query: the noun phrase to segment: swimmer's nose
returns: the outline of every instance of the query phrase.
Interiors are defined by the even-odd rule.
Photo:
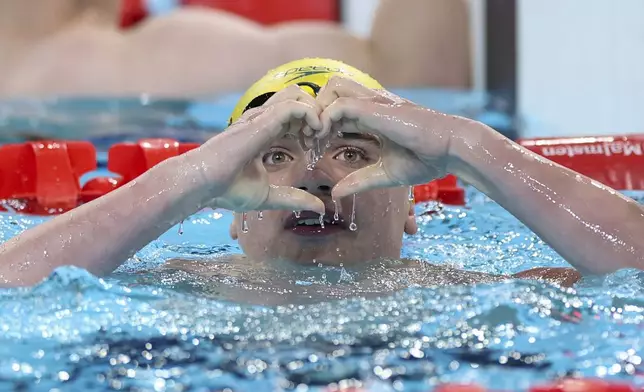
[[[309,175],[298,184],[298,188],[306,191],[314,195],[321,196],[331,196],[331,191],[333,187],[332,182],[323,174],[318,172],[318,173],[312,173]],[[312,171],[316,172],[316,170]]]
[[[331,193],[331,187],[327,185],[319,185],[321,186],[317,186],[317,192],[327,195],[330,195]],[[311,193],[315,193],[316,192],[311,192],[311,188],[307,187],[299,187],[299,189],[301,189]]]

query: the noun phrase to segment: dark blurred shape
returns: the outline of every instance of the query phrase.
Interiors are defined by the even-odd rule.
[[[486,32],[486,87],[491,97],[486,110],[512,119],[504,124],[497,124],[494,128],[513,140],[517,139],[519,135],[516,118],[517,104],[517,57],[516,43],[517,33],[516,0],[487,0],[485,4]]]

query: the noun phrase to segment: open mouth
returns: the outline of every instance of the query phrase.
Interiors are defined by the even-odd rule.
[[[292,213],[287,220],[285,228],[298,235],[313,236],[329,235],[345,229],[344,220],[342,216],[338,216],[338,220],[334,220],[334,211],[327,210],[321,221],[318,213],[310,211],[303,211],[299,214]]]

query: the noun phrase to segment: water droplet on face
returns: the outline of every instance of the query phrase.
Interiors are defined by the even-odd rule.
[[[324,214],[321,214],[319,217],[319,222],[322,229],[326,228],[325,227],[324,222]]]
[[[247,213],[245,212],[243,213],[242,214],[242,233],[248,233],[249,231],[249,229],[247,219]]]
[[[322,154],[322,150],[320,146],[320,142],[319,139],[316,139],[316,147],[312,148],[306,152],[307,168],[307,170],[313,170],[318,161],[321,159]]]
[[[311,149],[306,152],[307,170],[313,170],[314,166],[314,154],[313,149]]]
[[[342,131],[338,131],[337,134],[338,137],[341,138],[343,137],[343,133]]]
[[[257,218],[258,220],[262,220],[263,218],[263,211],[258,211],[258,215]]]
[[[183,223],[184,221],[182,220],[179,225],[178,234],[181,235],[182,235],[184,231],[183,230]]]
[[[352,210],[351,215],[349,229],[352,231],[356,231],[357,229],[357,225],[355,222],[355,218],[356,210],[355,212],[356,198],[356,194],[353,194]]]
[[[334,208],[334,214],[333,218],[334,222],[337,222],[339,219],[339,215],[337,201],[333,200]]]
[[[409,201],[413,201],[412,202],[415,200],[414,193],[414,188],[412,185],[409,189],[409,193],[408,197]]]
[[[296,219],[299,219],[301,215],[301,212],[299,211],[293,211],[294,215]]]

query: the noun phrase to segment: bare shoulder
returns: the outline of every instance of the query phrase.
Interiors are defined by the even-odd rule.
[[[242,91],[265,73],[267,68],[279,65],[282,59],[279,47],[271,35],[269,30],[251,21],[219,11],[188,8],[174,12],[166,16],[152,18],[128,34],[129,70],[138,77],[137,82],[153,94],[159,95],[188,96],[199,96]]]
[[[413,260],[403,260],[401,266],[401,271],[406,270],[412,272],[419,284],[439,284],[443,285],[456,284],[469,284],[501,282],[512,278],[517,279],[538,280],[560,285],[564,287],[571,287],[581,279],[581,273],[573,268],[553,267],[544,267],[534,268],[511,275],[496,275],[480,272],[464,270],[447,265],[439,265]]]
[[[512,277],[522,279],[542,280],[550,283],[554,283],[566,287],[570,287],[579,281],[582,276],[580,272],[573,268],[557,267],[540,267],[531,269],[512,275]]]
[[[88,95],[109,94],[117,92],[122,85],[120,80],[123,74],[121,66],[126,42],[124,37],[119,32],[97,28],[79,28],[61,32],[40,42],[25,50],[21,54],[11,66],[9,72],[10,76],[5,85],[5,92],[11,95]]]
[[[418,260],[411,260],[405,259],[401,265],[401,271],[405,270],[410,274],[415,284],[423,286],[444,285],[468,285],[482,283],[490,283],[499,282],[508,279],[506,276],[496,275],[475,271],[466,270],[445,264],[434,264]]]
[[[225,266],[235,266],[246,265],[250,263],[246,256],[238,254],[228,254],[211,260],[200,260],[178,259],[173,259],[169,260],[160,266],[161,269],[165,269],[178,270],[204,276],[209,276],[214,274],[218,274],[225,270],[230,270]]]
[[[137,27],[131,30],[130,34],[133,35],[145,36],[150,34],[154,35],[160,32],[173,35],[193,34],[204,31],[204,28],[215,28],[223,30],[228,30],[239,31],[238,29],[243,28],[255,31],[259,34],[262,27],[258,24],[249,19],[238,16],[234,14],[214,9],[209,9],[197,7],[184,7],[170,13],[152,18],[147,19]]]

